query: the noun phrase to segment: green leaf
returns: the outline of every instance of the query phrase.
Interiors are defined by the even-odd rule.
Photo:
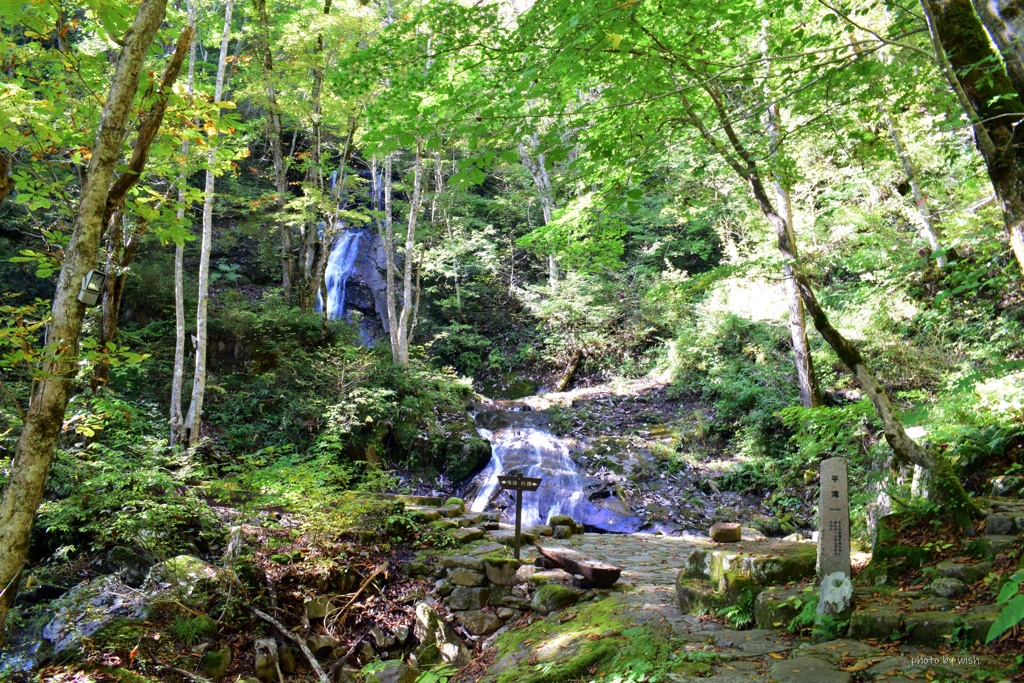
[[[986,644],[990,643],[995,640],[1012,627],[1024,620],[1024,594],[1020,594],[1015,596],[1003,609],[988,631],[986,639]]]

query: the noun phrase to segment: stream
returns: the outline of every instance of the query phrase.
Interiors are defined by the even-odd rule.
[[[548,430],[546,413],[526,410],[487,410],[476,413],[475,423],[479,433],[491,443],[492,455],[488,464],[470,483],[463,492],[471,510],[478,512],[489,510],[499,511],[504,521],[514,521],[514,500],[513,493],[499,489],[498,476],[504,474],[538,477],[543,480],[536,492],[523,492],[522,522],[525,526],[546,523],[555,515],[568,515],[585,526],[588,531],[630,533],[638,530],[645,524],[603,481],[582,474],[571,457],[568,445]]]

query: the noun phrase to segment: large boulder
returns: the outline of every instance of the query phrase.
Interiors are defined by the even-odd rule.
[[[95,579],[72,589],[52,604],[55,614],[42,630],[42,639],[52,644],[54,653],[58,654],[62,652],[77,649],[84,638],[88,638],[117,617],[136,619],[146,617],[147,611],[144,596],[126,585],[116,574]]]

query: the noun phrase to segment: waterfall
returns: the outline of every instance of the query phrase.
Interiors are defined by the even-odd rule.
[[[525,526],[546,523],[555,515],[568,515],[592,529],[615,532],[633,532],[642,524],[629,507],[615,496],[603,482],[583,475],[577,468],[565,442],[552,434],[545,428],[543,413],[490,412],[482,417],[491,428],[478,428],[480,435],[491,442],[492,457],[485,469],[476,477],[470,489],[477,487],[475,496],[468,496],[471,511],[480,512],[501,501],[504,494],[498,492],[498,474],[509,474],[542,478],[542,482],[537,491],[523,493],[522,521]],[[511,507],[506,507],[503,517],[509,517]]]
[[[325,272],[325,284],[327,292],[327,308],[328,318],[332,319],[343,318],[345,314],[346,286],[351,274],[360,249],[360,242],[364,232],[356,230],[350,230],[338,237],[332,247]],[[323,310],[322,296],[318,293],[316,310]]]

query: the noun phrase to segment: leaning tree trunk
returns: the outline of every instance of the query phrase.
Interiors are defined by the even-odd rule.
[[[120,158],[127,124],[147,53],[165,13],[166,0],[142,0],[132,26],[125,36],[102,114],[72,231],[56,288],[47,335],[54,354],[45,364],[43,378],[36,383],[0,504],[0,627],[4,624],[17,590],[19,577],[26,562],[34,517],[45,488],[55,447],[76,372],[80,337],[85,308],[77,299],[83,277],[97,262],[107,200],[116,165]]]
[[[207,322],[207,313],[209,293],[209,269],[212,246],[212,218],[215,183],[214,167],[216,160],[216,146],[214,142],[211,147],[208,155],[203,212],[203,232],[199,272],[199,283],[196,330],[196,357],[190,406],[185,423],[185,442],[191,446],[199,439],[206,380]],[[222,98],[233,6],[233,0],[227,0],[215,89],[214,102],[220,102]]]
[[[1007,75],[988,35],[998,42],[1008,35],[1017,36],[1013,24],[1003,21],[995,11],[982,14],[992,24],[987,32],[969,0],[921,0],[929,26],[936,55],[942,70],[974,127],[977,142],[1003,213],[1005,228],[1019,266],[1024,273],[1024,150],[1018,125],[1024,118],[1024,92],[1014,87],[1024,80],[1017,68],[1020,59],[1015,57],[1019,44],[1003,49],[1011,72]]]
[[[100,346],[104,347],[116,339],[119,313],[126,280],[126,272],[141,246],[141,234],[127,235],[123,209],[127,194],[138,181],[147,162],[151,147],[160,129],[172,91],[194,36],[194,28],[188,25],[182,32],[162,76],[158,90],[148,112],[142,119],[133,147],[133,153],[128,165],[108,191],[103,224],[108,227],[105,269],[107,274],[102,295],[102,312],[100,322]],[[103,386],[109,381],[109,364],[102,360],[96,364],[93,381],[93,389]]]
[[[817,300],[812,287],[797,258],[786,219],[777,212],[762,181],[756,160],[736,132],[721,92],[714,83],[707,82],[702,85],[711,99],[717,123],[725,134],[728,142],[723,141],[707,127],[686,95],[680,95],[688,119],[712,148],[719,153],[735,172],[748,183],[756,203],[775,231],[779,251],[792,270],[794,280],[804,305],[817,330],[859,382],[872,404],[881,422],[886,440],[894,453],[897,464],[914,464],[926,469],[933,477],[936,504],[948,506],[946,512],[962,523],[980,515],[980,509],[969,497],[946,459],[929,452],[909,437],[884,388],[870,370],[856,347],[834,328]]]

